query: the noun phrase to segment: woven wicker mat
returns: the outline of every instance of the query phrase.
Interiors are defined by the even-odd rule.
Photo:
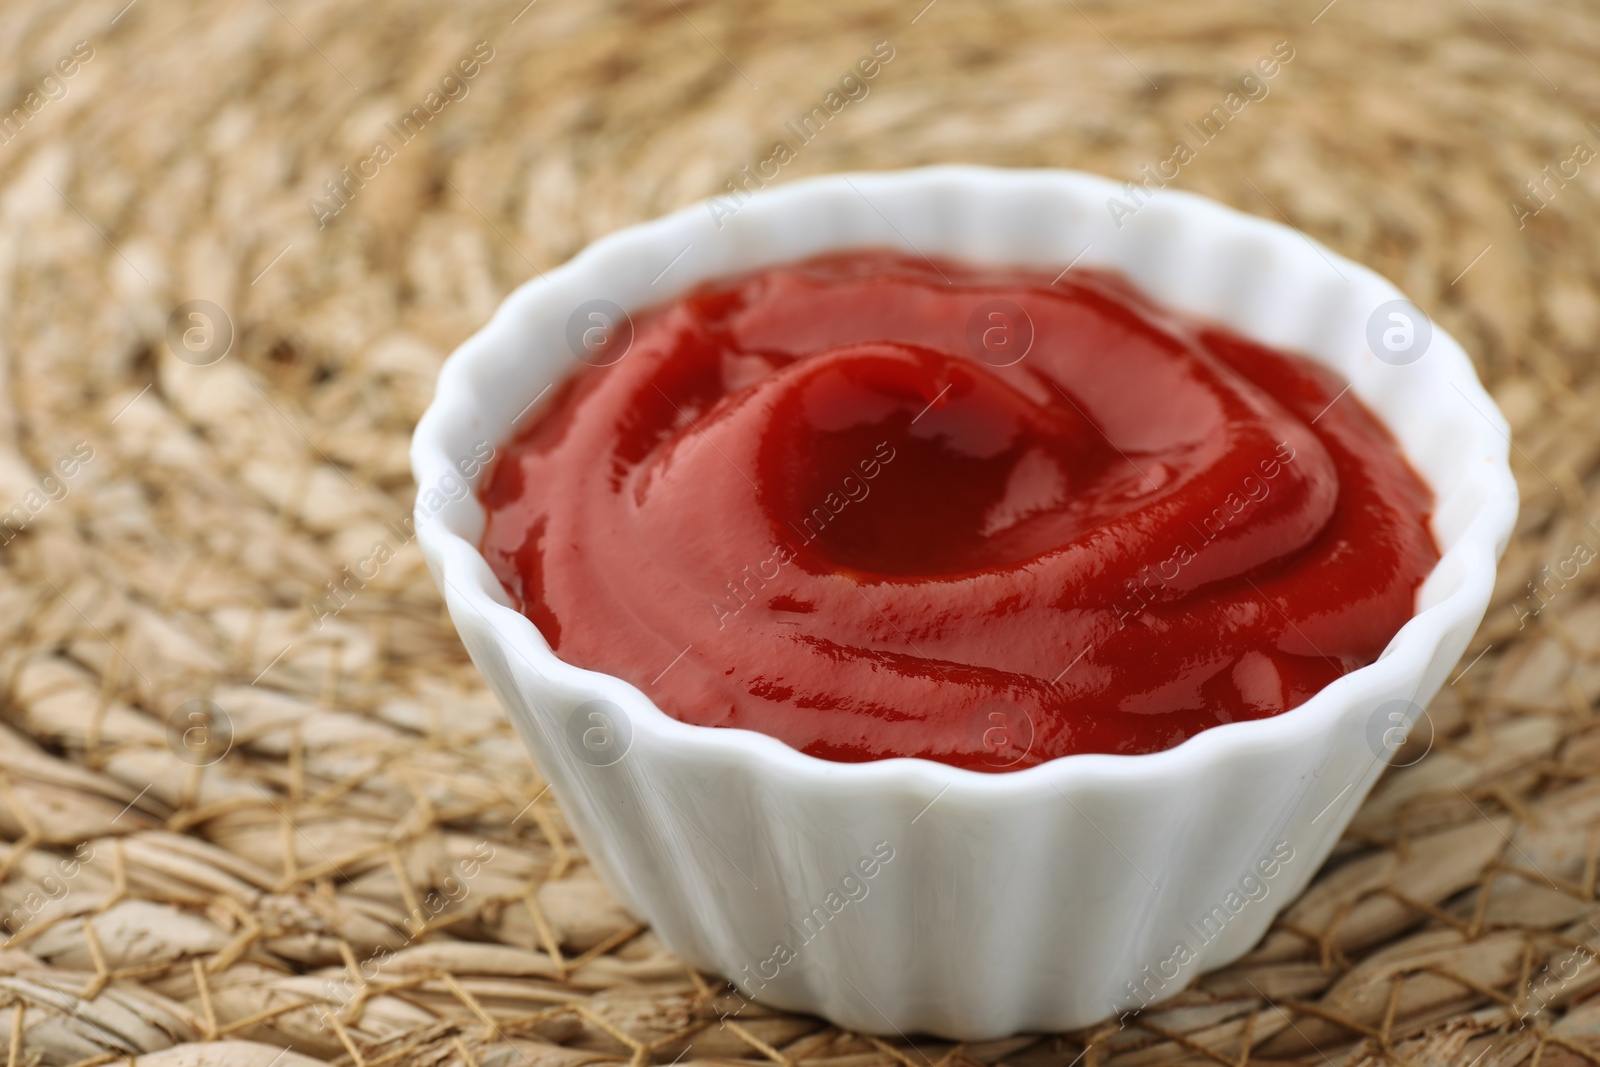
[[[690,3],[686,0],[317,3],[312,0],[6,0],[0,19],[9,124],[0,135],[0,816],[0,1039],[8,1063],[533,1065],[764,1062],[817,1065],[1298,1063],[1600,1064],[1600,964],[1594,957],[1600,810],[1600,610],[1594,558],[1600,386],[1589,366],[1599,327],[1592,152],[1600,136],[1600,12],[1576,2],[1524,10],[1506,0],[1157,3]],[[1176,184],[1298,227],[1393,278],[1470,349],[1514,427],[1523,512],[1487,622],[1431,713],[1431,752],[1404,751],[1317,880],[1248,957],[1119,1026],[969,1045],[854,1036],[813,1019],[749,1009],[719,1024],[716,976],[692,973],[608,898],[464,654],[402,525],[411,505],[406,445],[444,354],[486,319],[508,289],[604,233],[723,189],[882,40],[893,60],[783,168],[782,176],[949,161],[1080,167],[1129,178],[1157,162],[1281,40],[1294,56],[1183,170]],[[477,64],[410,141],[384,132],[475,53]],[[382,540],[394,554],[363,587],[348,578]],[[377,175],[331,197],[347,166]],[[333,583],[351,591],[315,626]],[[381,136],[394,158],[367,164]]]

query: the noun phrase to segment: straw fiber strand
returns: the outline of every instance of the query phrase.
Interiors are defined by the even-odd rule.
[[[0,87],[22,116],[0,135],[0,945],[0,1037],[6,1064],[134,1063],[146,1067],[774,1062],[793,1065],[1524,1064],[1600,1064],[1600,725],[1600,573],[1575,547],[1600,545],[1597,200],[1575,145],[1600,146],[1600,14],[1580,3],[1076,3],[746,4],[466,0],[463,4],[152,0],[12,1],[0,11]],[[845,1034],[818,1020],[734,1005],[717,976],[692,973],[609,899],[460,647],[410,538],[407,442],[442,358],[517,284],[613,229],[725,190],[881,40],[895,51],[869,87],[784,163],[780,177],[946,161],[1078,167],[1133,179],[1282,40],[1295,54],[1173,182],[1303,230],[1391,277],[1471,350],[1513,426],[1524,507],[1488,619],[1404,767],[1388,772],[1324,870],[1250,955],[1171,1001],[1087,1031],[969,1045]],[[408,141],[384,132],[475,55],[477,73]],[[186,301],[207,300],[224,316],[174,348],[168,319]],[[330,195],[384,137],[395,143],[375,176]]]

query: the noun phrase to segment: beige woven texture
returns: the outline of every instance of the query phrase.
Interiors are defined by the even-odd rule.
[[[1600,13],[1579,3],[1524,8],[1504,0],[1169,3],[690,3],[686,0],[320,3],[307,0],[8,0],[0,10],[0,63],[13,120],[0,141],[0,718],[0,1037],[6,1063],[179,1065],[741,1063],[828,1065],[1381,1063],[1479,1065],[1599,1063],[1600,613],[1597,472],[1596,167],[1600,110]],[[611,230],[720,191],[882,40],[895,56],[780,175],[953,161],[1080,167],[1126,178],[1159,161],[1280,40],[1295,54],[1174,182],[1296,227],[1390,276],[1467,346],[1514,427],[1523,512],[1487,622],[1418,734],[1362,810],[1326,868],[1249,956],[1125,1025],[970,1045],[846,1034],[812,1018],[749,1009],[720,1022],[719,977],[692,973],[609,899],[462,650],[401,521],[411,510],[407,442],[441,361],[515,285]],[[385,131],[476,49],[491,56],[409,143]],[[367,160],[380,137],[395,151],[335,214],[324,184]],[[173,309],[210,300],[226,318],[184,319],[170,342]]]

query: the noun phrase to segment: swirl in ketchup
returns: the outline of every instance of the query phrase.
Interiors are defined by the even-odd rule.
[[[1278,715],[1377,655],[1412,614],[1417,588],[1439,557],[1429,531],[1431,496],[1387,431],[1330,370],[1159,308],[1115,275],[1080,268],[1061,278],[862,250],[774,268],[706,286],[636,319],[633,346],[615,365],[585,370],[566,383],[496,465],[481,494],[489,516],[482,549],[500,580],[564,660],[629,680],[682,722],[762,731],[814,756],[842,762],[917,756],[982,771],[1024,767],[1073,753],[1145,753],[1166,749],[1214,725]]]

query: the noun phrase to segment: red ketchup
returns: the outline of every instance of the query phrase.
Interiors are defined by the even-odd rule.
[[[988,772],[1025,767],[1074,753],[1148,753],[1172,747],[1210,726],[1282,714],[1346,672],[1373,661],[1413,612],[1417,588],[1439,557],[1428,527],[1432,497],[1386,430],[1329,369],[1159,308],[1116,275],[1079,268],[1060,278],[859,250],[719,281],[634,319],[634,342],[620,360],[569,378],[499,461],[481,492],[489,516],[481,547],[498,577],[564,661],[627,679],[682,722],[760,731],[818,758],[849,762],[913,756]]]

